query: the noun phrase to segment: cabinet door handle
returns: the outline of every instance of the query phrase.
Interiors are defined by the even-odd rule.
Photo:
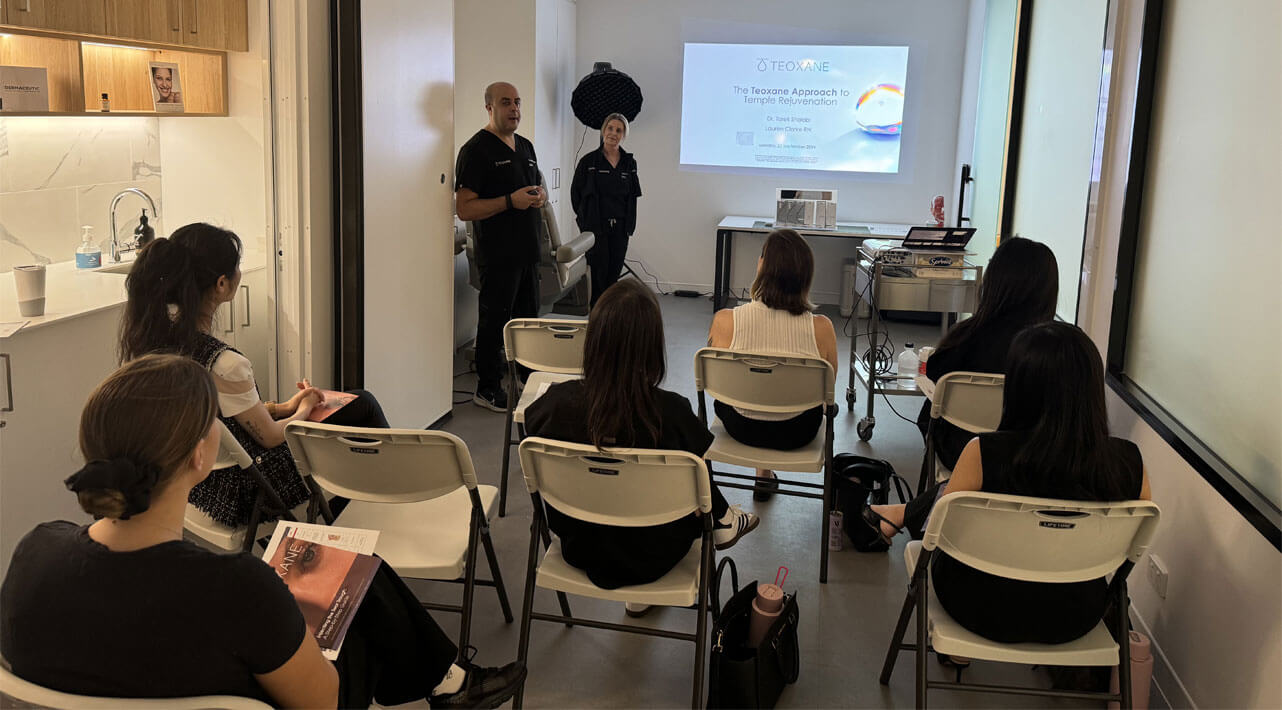
[[[235,301],[234,298],[228,303],[228,326],[222,331],[228,335],[234,332],[235,312]]]
[[[242,327],[250,327],[251,323],[250,308],[251,310],[250,301],[250,294],[248,285],[241,284],[240,288],[244,291],[245,318]]]
[[[178,0],[171,0],[169,4],[169,15],[171,27],[171,30],[181,33],[181,7]]]
[[[198,23],[199,17],[197,4],[196,0],[190,0],[188,7],[191,11],[191,34],[198,34]]]
[[[0,353],[0,357],[4,358],[5,385],[6,387],[6,403],[4,407],[0,408],[0,412],[10,412],[14,411],[13,390],[11,368],[11,355],[8,353]]]
[[[23,5],[17,9],[22,12],[30,12],[30,0],[24,0]]]

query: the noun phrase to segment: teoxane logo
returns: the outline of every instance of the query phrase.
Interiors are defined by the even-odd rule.
[[[787,60],[764,58],[757,58],[756,69],[760,72],[772,71],[779,72],[830,72],[830,62],[811,59]]]

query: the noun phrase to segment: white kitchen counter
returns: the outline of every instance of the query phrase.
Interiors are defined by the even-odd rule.
[[[46,304],[44,316],[26,317],[19,315],[13,272],[0,274],[0,323],[28,321],[26,325],[14,335],[121,305],[128,299],[125,290],[126,274],[108,273],[101,270],[77,270],[73,260],[48,265],[46,271]],[[242,259],[242,272],[251,272],[265,267],[265,257],[260,253],[246,253]],[[136,253],[131,252],[122,256],[122,263],[133,261]],[[112,268],[120,265],[106,262],[103,268]],[[104,262],[108,259],[104,253]]]

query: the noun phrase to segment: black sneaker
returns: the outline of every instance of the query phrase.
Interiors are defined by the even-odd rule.
[[[492,386],[482,388],[478,387],[471,402],[477,405],[495,412],[506,412],[508,407],[508,397],[506,391],[500,386]]]
[[[462,688],[455,693],[431,696],[428,700],[431,708],[496,708],[511,698],[521,686],[526,676],[526,669],[523,663],[513,662],[501,667],[480,667],[469,662],[463,662],[459,665],[464,668],[467,674]]]
[[[776,475],[772,472],[769,478],[759,477],[757,478],[753,492],[753,500],[757,502],[765,502],[770,500],[778,490],[779,486],[779,482]]]

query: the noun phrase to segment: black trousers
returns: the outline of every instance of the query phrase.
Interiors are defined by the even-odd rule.
[[[406,584],[387,564],[382,563],[350,627],[335,665],[339,676],[338,708],[368,708],[374,699],[381,705],[394,705],[426,699],[458,657],[456,646],[425,610]]]
[[[333,413],[325,421],[336,425],[375,428],[389,428],[388,422],[378,401],[372,393],[362,389],[354,389],[345,391],[350,394],[356,394],[357,398]]]
[[[729,435],[737,441],[747,445],[784,451],[800,449],[810,443],[818,432],[823,420],[823,407],[819,406],[805,411],[790,419],[779,421],[757,420],[742,415],[733,407],[714,400],[714,410]]]
[[[592,291],[591,302],[594,306],[601,294],[610,286],[617,282],[622,272],[630,237],[625,231],[621,220],[609,219],[595,233],[595,245],[586,253],[591,273]]]
[[[539,304],[536,264],[522,264],[481,258],[478,252],[478,265],[481,283],[478,306],[478,320],[475,344],[478,390],[500,386],[503,377],[504,363],[501,351],[503,344],[503,328],[512,318],[537,317]]]

